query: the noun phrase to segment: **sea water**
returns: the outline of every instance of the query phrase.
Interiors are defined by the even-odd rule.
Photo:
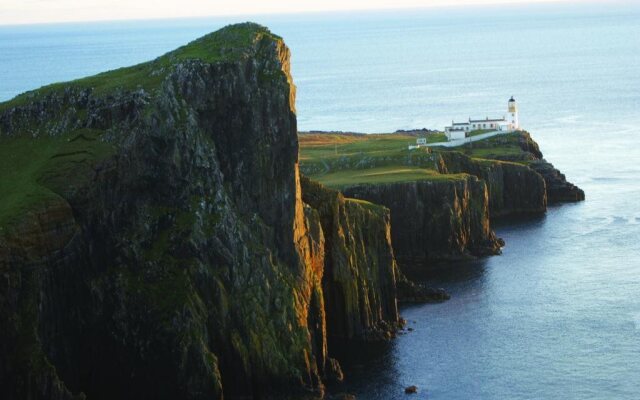
[[[508,98],[513,95],[519,103],[521,123],[540,144],[545,156],[586,192],[586,202],[551,207],[545,217],[497,224],[496,231],[507,242],[503,255],[456,265],[424,275],[424,279],[447,290],[453,299],[441,304],[404,307],[401,312],[414,330],[383,346],[370,346],[354,353],[344,364],[347,375],[345,390],[355,393],[359,399],[405,399],[404,386],[418,385],[420,398],[445,399],[640,399],[640,7],[631,5],[573,5],[430,9],[395,12],[369,12],[195,19],[0,27],[0,101],[51,82],[68,80],[148,60],[226,24],[250,19],[264,24],[283,37],[292,50],[292,72],[297,88],[297,109],[299,129],[383,132],[412,128],[441,129],[452,120],[503,116]]]

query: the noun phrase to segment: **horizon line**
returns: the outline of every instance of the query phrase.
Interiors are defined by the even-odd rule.
[[[516,0],[506,3],[502,0],[487,0],[481,3],[466,2],[415,6],[364,7],[281,11],[264,11],[244,13],[238,12],[233,12],[216,14],[198,15],[197,14],[172,16],[166,15],[154,15],[147,17],[141,17],[136,15],[112,18],[62,19],[56,19],[49,21],[42,21],[38,20],[9,23],[0,22],[0,28],[9,27],[45,25],[58,25],[71,24],[94,23],[125,22],[200,19],[249,17],[309,15],[336,14],[358,12],[367,12],[372,13],[384,11],[399,11],[397,12],[416,10],[443,10],[467,8],[471,9],[485,7],[506,7],[510,8],[527,5],[547,6],[577,4],[584,5],[615,5],[636,4],[630,0]]]

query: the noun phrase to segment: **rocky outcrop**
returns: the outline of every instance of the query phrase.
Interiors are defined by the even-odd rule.
[[[573,184],[567,181],[565,176],[550,163],[549,163],[543,159],[532,162],[528,164],[530,168],[542,176],[546,183],[547,193],[549,203],[574,202],[585,201],[585,195],[584,191]]]
[[[347,339],[373,340],[389,338],[394,335],[400,323],[396,300],[396,279],[397,269],[391,242],[390,214],[388,209],[370,203],[344,198],[340,192],[324,187],[320,184],[303,177],[302,182],[303,201],[318,211],[325,239],[325,257],[323,283],[328,334],[331,339],[343,341]]]
[[[546,161],[538,145],[532,138],[528,132],[521,131],[508,135],[495,137],[488,140],[473,143],[475,149],[482,148],[487,154],[486,158],[517,163],[534,171],[540,175],[544,180],[546,188],[546,195],[548,203],[572,202],[585,201],[585,196],[584,191],[566,180],[566,177],[550,163]],[[504,153],[499,150],[505,146],[511,148],[516,147],[521,151],[517,153],[509,152]],[[466,172],[477,174],[471,171],[477,169],[461,168]],[[510,186],[517,190],[522,186]],[[509,214],[510,212],[507,207],[505,214]],[[495,210],[492,205],[492,212]]]
[[[390,184],[375,184],[357,185],[345,188],[343,192],[346,196],[381,204],[390,209],[392,224],[392,240],[396,258],[405,271],[423,266],[428,260],[443,259],[455,259],[494,254],[498,254],[503,243],[490,228],[489,215],[489,194],[485,183],[474,176],[466,175],[451,175],[442,179]]]
[[[442,161],[439,165],[440,173],[466,173],[476,176],[481,179],[487,184],[489,195],[490,217],[500,217],[519,214],[541,214],[546,211],[547,203],[547,192],[544,179],[535,171],[524,165],[512,162],[480,159],[474,159],[458,152],[441,152]]]
[[[403,274],[401,270],[398,270],[397,277],[397,294],[398,302],[403,303],[436,303],[445,301],[450,299],[450,295],[443,289],[430,287],[422,283],[417,283],[410,280]]]
[[[289,51],[281,39],[255,24],[240,24],[213,33],[151,62],[28,93],[0,106],[0,151],[10,151],[20,178],[0,203],[0,392],[3,398],[40,399],[68,399],[157,398],[212,399],[265,396],[283,390],[300,398],[322,394],[322,379],[341,379],[339,364],[328,356],[328,335],[353,339],[390,331],[398,320],[395,298],[394,260],[389,241],[388,213],[380,208],[369,208],[334,195],[331,206],[317,204],[316,210],[303,204],[297,165],[298,152],[294,106],[295,90],[289,72]]]

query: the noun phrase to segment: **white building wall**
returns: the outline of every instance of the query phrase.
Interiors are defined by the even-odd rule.
[[[458,140],[465,139],[466,137],[466,132],[464,131],[450,131],[446,133],[448,140]]]
[[[513,129],[519,129],[519,118],[517,110],[516,112],[511,112],[507,114],[508,124],[509,122],[512,126],[513,124]]]

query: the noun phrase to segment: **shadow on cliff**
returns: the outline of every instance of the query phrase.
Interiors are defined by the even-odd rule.
[[[345,381],[341,383],[328,383],[327,388],[329,393],[357,392],[360,385],[369,384],[381,385],[393,383],[398,381],[400,376],[396,361],[397,353],[394,349],[396,345],[396,341],[381,341],[383,342],[364,343],[366,342],[344,344],[340,345],[336,344],[333,349],[335,355],[340,359],[342,367],[345,373]]]

